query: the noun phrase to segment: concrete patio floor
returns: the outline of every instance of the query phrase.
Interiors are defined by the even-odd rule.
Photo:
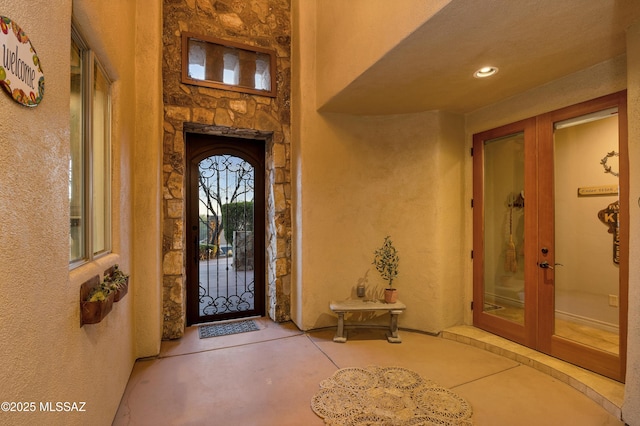
[[[470,403],[474,412],[472,420],[475,425],[599,425],[623,425],[621,421],[600,403],[564,381],[530,366],[526,359],[506,356],[470,343],[459,341],[455,330],[445,338],[401,330],[402,344],[388,344],[382,329],[349,329],[347,343],[333,343],[334,328],[302,333],[293,323],[277,324],[265,318],[257,318],[259,331],[203,339],[199,339],[197,327],[189,327],[181,340],[163,342],[160,355],[156,358],[137,361],[113,423],[117,425],[293,425],[323,425],[323,421],[310,408],[311,397],[318,391],[320,381],[329,377],[338,369],[346,367],[387,366],[405,367],[452,390]],[[481,335],[466,338],[481,340]],[[471,332],[462,328],[461,334]]]

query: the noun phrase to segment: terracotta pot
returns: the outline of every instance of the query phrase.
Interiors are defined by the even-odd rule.
[[[385,302],[388,303],[396,303],[398,297],[398,293],[397,289],[392,288],[388,288],[384,290],[385,298]]]

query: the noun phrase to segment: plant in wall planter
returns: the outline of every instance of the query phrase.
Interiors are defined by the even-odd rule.
[[[397,300],[397,289],[393,288],[393,282],[398,274],[398,268],[399,258],[397,250],[393,245],[390,236],[386,236],[383,244],[381,248],[375,250],[373,263],[384,280],[388,281],[388,285],[385,291],[385,303],[395,303]]]
[[[117,302],[123,298],[127,294],[128,290],[129,277],[130,276],[121,271],[116,263],[114,266],[105,272],[104,285],[108,286],[114,294],[114,302]]]
[[[100,281],[97,275],[81,285],[80,292],[80,306],[81,310],[80,314],[81,326],[85,324],[92,324],[99,323],[112,309],[115,293],[110,286]]]

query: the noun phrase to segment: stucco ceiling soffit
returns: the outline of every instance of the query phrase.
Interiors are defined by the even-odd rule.
[[[419,28],[443,7],[453,0],[404,0],[400,2],[385,0],[317,0],[316,5],[316,44],[315,48],[316,60],[316,77],[318,104],[322,105],[335,94],[340,92],[413,32]],[[312,7],[310,2],[304,3],[305,7]]]
[[[520,2],[509,0],[453,0],[339,92],[320,107],[319,111],[369,115],[406,113],[434,110],[467,113],[624,54],[626,49],[625,29],[640,17],[640,4],[635,0],[613,0],[595,1],[573,0],[544,0]],[[475,70],[488,64],[500,67],[497,76],[484,80],[475,79],[472,75]]]

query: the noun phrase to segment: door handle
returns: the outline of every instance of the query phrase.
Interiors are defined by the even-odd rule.
[[[543,261],[538,264],[539,267],[543,269],[549,269],[553,270],[555,265],[556,266],[563,266],[563,264],[559,263],[555,263],[554,266],[551,265],[546,261]]]
[[[544,261],[539,263],[539,267],[543,269],[554,269],[554,267],[550,265],[547,261]]]
[[[199,246],[198,235],[194,236],[194,261],[195,265],[198,265],[199,261]]]

